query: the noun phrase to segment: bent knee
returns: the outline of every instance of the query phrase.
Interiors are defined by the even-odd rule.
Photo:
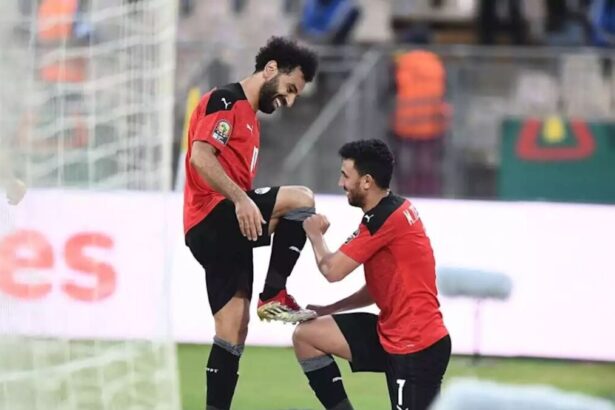
[[[310,188],[306,187],[302,187],[305,197],[306,208],[307,207],[315,207],[315,198],[314,193]]]
[[[293,344],[310,344],[310,341],[314,339],[315,335],[317,334],[317,330],[315,321],[309,321],[300,324],[296,326],[292,336]]]
[[[314,193],[311,189],[305,186],[293,186],[292,188],[296,197],[296,207],[314,207],[315,205]]]
[[[294,210],[301,208],[313,208],[315,204],[314,194],[311,189],[304,186],[284,186],[281,187],[277,198],[273,217],[280,217]]]
[[[292,341],[295,346],[304,342],[305,342],[306,338],[306,333],[308,333],[308,330],[305,323],[301,323],[295,327],[292,337]]]

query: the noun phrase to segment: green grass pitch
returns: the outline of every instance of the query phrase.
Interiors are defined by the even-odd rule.
[[[529,359],[502,359],[484,358],[476,365],[472,365],[470,359],[463,357],[453,357],[444,382],[455,377],[473,377],[515,384],[544,384],[571,391],[607,398],[615,402],[615,363],[590,363]],[[297,363],[291,348],[247,347],[240,363],[240,377],[232,408],[234,410],[318,410],[322,408],[316,399]],[[201,345],[178,345],[178,359],[182,404],[183,410],[202,410],[204,406],[204,369],[210,347]],[[352,374],[344,361],[338,361],[348,394],[356,410],[389,410],[384,375],[367,373]]]

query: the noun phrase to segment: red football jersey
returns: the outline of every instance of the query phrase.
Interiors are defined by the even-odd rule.
[[[224,199],[223,195],[211,188],[190,163],[193,142],[202,141],[212,145],[217,149],[217,158],[227,175],[240,187],[246,191],[250,190],[255,176],[260,140],[260,126],[255,112],[249,103],[240,84],[234,83],[211,91],[205,94],[192,114],[188,134],[188,149],[185,162],[186,180],[184,191],[184,233],[203,220],[220,201]]]
[[[381,200],[377,206],[364,215],[358,230],[340,249],[343,253],[364,266],[367,289],[380,309],[378,324],[378,332],[381,344],[386,351],[393,354],[406,354],[423,350],[448,334],[442,318],[437,297],[435,261],[431,244],[416,210],[409,201],[396,195],[391,194]]]

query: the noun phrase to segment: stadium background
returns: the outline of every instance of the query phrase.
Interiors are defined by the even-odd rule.
[[[190,257],[181,238],[182,141],[189,112],[200,94],[215,85],[235,81],[251,73],[254,53],[272,35],[293,35],[316,46],[321,57],[321,72],[293,109],[262,117],[262,147],[257,185],[305,184],[317,192],[317,206],[334,222],[328,240],[338,245],[355,229],[360,213],[347,207],[336,186],[339,163],[336,149],[347,140],[376,137],[385,139],[394,147],[401,173],[394,177],[394,190],[415,200],[434,243],[439,273],[471,281],[502,275],[511,283],[511,293],[494,300],[442,295],[442,308],[453,338],[454,358],[444,386],[451,392],[481,396],[454,382],[460,377],[503,383],[500,398],[533,397],[535,384],[560,389],[544,393],[555,400],[575,401],[565,394],[580,393],[596,398],[571,408],[610,408],[615,405],[615,332],[612,325],[614,277],[612,250],[615,226],[615,81],[611,36],[596,15],[600,1],[522,2],[521,16],[501,1],[490,16],[487,1],[335,1],[351,27],[345,37],[337,25],[319,25],[304,13],[309,1],[165,1],[161,0],[13,1],[1,3],[1,157],[30,188],[19,207],[0,206],[0,409],[202,409],[204,368],[212,332],[202,274]],[[319,407],[289,349],[291,327],[252,321],[234,409],[315,409]],[[396,62],[413,50],[427,50],[439,57],[445,74],[428,79],[442,84],[441,102],[446,104],[445,130],[425,141],[397,136],[393,122],[401,100]],[[289,284],[302,303],[328,302],[359,287],[360,272],[347,283],[328,285],[318,276],[306,251]],[[379,375],[350,375],[342,364],[349,394],[358,409],[380,409],[386,406],[384,382]],[[256,283],[263,281],[268,254],[256,253]],[[441,408],[472,408],[454,401]],[[498,32],[488,31],[498,20]],[[497,390],[486,383],[482,391]]]

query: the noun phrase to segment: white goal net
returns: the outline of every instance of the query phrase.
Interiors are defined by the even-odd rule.
[[[165,0],[2,0],[0,8],[0,410],[76,409],[146,409],[175,410],[180,408],[174,346],[171,339],[168,282],[170,258],[166,205],[160,193],[171,188],[173,91],[177,2]],[[16,205],[7,205],[6,194],[15,196],[15,180],[28,188],[24,198]]]

